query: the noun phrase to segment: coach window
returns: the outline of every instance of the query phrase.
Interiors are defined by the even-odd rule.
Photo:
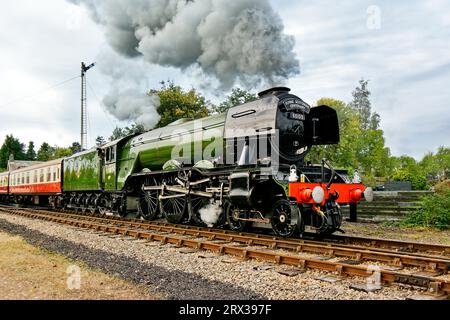
[[[57,174],[56,172],[57,177],[57,181],[61,180],[60,179],[60,169],[58,166],[57,170]]]
[[[40,169],[40,180],[39,178],[40,183],[43,183],[44,181],[44,170],[42,169]]]
[[[107,148],[106,151],[106,156],[105,158],[106,162],[110,162],[111,155],[110,150],[110,148]]]
[[[27,172],[26,175],[26,183],[27,185],[30,184],[30,172]]]
[[[53,182],[56,181],[56,169],[54,166],[52,169],[52,173],[53,177],[52,180]]]
[[[37,182],[38,176],[38,172],[36,169],[34,172],[33,179],[33,183],[37,183],[38,181]]]
[[[21,185],[24,185],[25,183],[25,178],[24,173],[21,173]]]
[[[111,147],[111,162],[114,162],[116,157],[115,154],[116,156],[116,146],[112,146],[114,147]]]
[[[50,168],[47,168],[46,171],[46,175],[47,177],[46,182],[50,182],[51,180],[51,175]]]

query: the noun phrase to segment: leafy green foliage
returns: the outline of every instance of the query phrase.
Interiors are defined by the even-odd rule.
[[[27,151],[26,154],[26,160],[31,161],[37,160],[36,159],[36,153],[34,149],[34,142],[32,141],[30,141],[28,145]]]
[[[71,146],[69,148],[71,149],[72,153],[73,154],[74,154],[78,153],[82,151],[82,147],[80,143],[78,142],[73,142]]]
[[[436,154],[430,153],[425,156],[419,164],[424,174],[432,179],[440,180],[441,179],[446,179],[450,178],[450,149],[443,146],[441,146]]]
[[[113,132],[110,138],[109,139],[110,141],[114,141],[120,139],[136,134],[141,134],[145,132],[146,131],[144,126],[140,124],[132,124],[131,127],[127,127],[123,128],[116,127]],[[97,145],[98,143],[100,141],[97,141]],[[101,138],[103,137],[98,137]]]
[[[435,191],[438,193],[444,193],[447,188],[450,188],[450,179],[447,179],[443,181],[438,183],[434,186]]]
[[[331,107],[337,111],[339,120],[340,130],[340,143],[336,145],[314,147],[307,159],[315,163],[320,163],[320,160],[324,158],[329,159],[336,168],[347,169],[352,173],[356,170],[363,174],[364,183],[375,184],[375,177],[388,175],[389,167],[390,150],[385,147],[385,140],[383,136],[383,131],[379,129],[364,128],[359,112],[349,105],[342,101],[329,98],[324,98],[315,103],[318,105],[326,105]]]
[[[240,88],[234,88],[231,94],[227,97],[225,101],[223,102],[218,106],[214,106],[213,108],[213,112],[219,114],[227,112],[230,108],[250,102],[257,100],[257,95],[249,92]]]
[[[166,126],[180,119],[184,118],[193,120],[207,117],[210,113],[208,108],[209,104],[204,97],[195,90],[185,91],[180,87],[169,81],[168,83],[162,82],[162,87],[160,90],[152,91],[151,94],[155,94],[159,96],[160,100],[160,105],[157,111],[161,118],[156,127],[159,128]]]
[[[432,227],[440,229],[449,229],[450,225],[450,189],[448,186],[442,193],[438,193],[426,196],[422,199],[420,208],[414,212],[409,214],[401,223],[402,226],[411,227]]]
[[[415,171],[411,171],[405,168],[403,168],[395,171],[391,178],[393,182],[394,181],[411,182],[412,188],[414,190],[428,190],[429,188],[426,177],[418,172],[414,170]]]
[[[48,161],[53,159],[56,149],[56,148],[51,147],[48,143],[44,142],[41,146],[37,153],[37,160],[40,161]]]
[[[54,153],[51,158],[54,159],[58,159],[71,156],[73,154],[71,148],[64,148],[56,147]]]
[[[15,160],[25,160],[26,156],[24,151],[25,145],[12,135],[7,135],[5,140],[0,150],[0,168],[7,168],[8,161],[11,155]]]
[[[337,111],[339,119],[341,140],[339,145],[323,146],[315,146],[306,159],[318,164],[324,158],[328,159],[335,167],[349,170],[352,175],[355,169],[362,174],[363,182],[369,185],[375,185],[380,181],[392,180],[397,181],[411,181],[414,190],[425,190],[429,189],[428,180],[438,181],[449,177],[450,171],[450,148],[441,147],[436,154],[431,153],[425,156],[419,164],[415,159],[407,156],[397,157],[391,157],[390,149],[385,146],[384,132],[379,128],[380,116],[372,111],[368,81],[361,80],[358,86],[353,93],[353,100],[348,104],[342,101],[329,98],[324,98],[318,101],[316,105],[328,105]]]
[[[355,110],[358,114],[360,118],[361,122],[361,127],[364,131],[370,129],[375,130],[379,129],[380,121],[380,116],[376,113],[372,113],[371,101],[370,100],[371,93],[368,88],[369,81],[363,79],[359,81],[359,86],[354,90],[353,95],[353,100],[350,104],[350,107]]]

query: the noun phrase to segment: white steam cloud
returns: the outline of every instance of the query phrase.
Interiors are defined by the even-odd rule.
[[[112,91],[104,97],[103,102],[108,111],[115,115],[118,120],[123,121],[132,121],[142,125],[147,129],[153,128],[158,122],[160,118],[156,110],[160,103],[159,96],[150,96],[135,89],[129,89],[122,91],[118,90],[112,90]]]
[[[143,126],[148,130],[153,128],[160,120],[160,115],[156,112],[160,104],[160,100],[158,96],[154,95],[147,95],[148,85],[146,82],[147,78],[147,74],[151,72],[147,63],[142,61],[125,59],[109,49],[102,51],[97,58],[99,71],[110,78],[109,92],[104,97],[102,102],[107,111],[120,121],[134,122]]]
[[[133,0],[67,0],[73,3],[85,5],[96,22],[104,26],[106,38],[111,46],[119,53],[128,57],[142,56],[148,63],[184,69],[194,66],[199,67],[202,72],[219,80],[222,89],[228,89],[237,83],[249,87],[284,83],[291,76],[299,74],[300,68],[294,52],[295,41],[293,37],[284,34],[284,28],[281,18],[272,8],[267,0]]]
[[[217,204],[209,204],[203,208],[199,211],[201,219],[208,227],[212,227],[218,222],[220,217],[223,212],[222,208]]]

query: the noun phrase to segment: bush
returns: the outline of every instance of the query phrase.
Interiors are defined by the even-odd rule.
[[[429,188],[425,175],[417,174],[415,174],[409,171],[404,169],[399,169],[401,170],[398,170],[393,174],[392,179],[394,181],[407,182],[411,182],[413,190],[428,190]]]
[[[449,229],[450,221],[450,188],[446,187],[442,193],[436,193],[432,195],[424,196],[421,201],[421,206],[415,212],[411,213],[402,221],[401,225],[408,227],[434,227],[442,230]]]
[[[434,188],[437,193],[445,193],[445,190],[449,188],[450,188],[450,179],[448,179],[435,185]]]

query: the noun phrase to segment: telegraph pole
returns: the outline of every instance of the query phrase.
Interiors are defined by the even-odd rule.
[[[86,83],[86,73],[87,71],[95,66],[95,63],[92,63],[92,64],[88,66],[83,62],[81,64],[81,146],[82,150],[86,150],[87,148],[87,106]]]

